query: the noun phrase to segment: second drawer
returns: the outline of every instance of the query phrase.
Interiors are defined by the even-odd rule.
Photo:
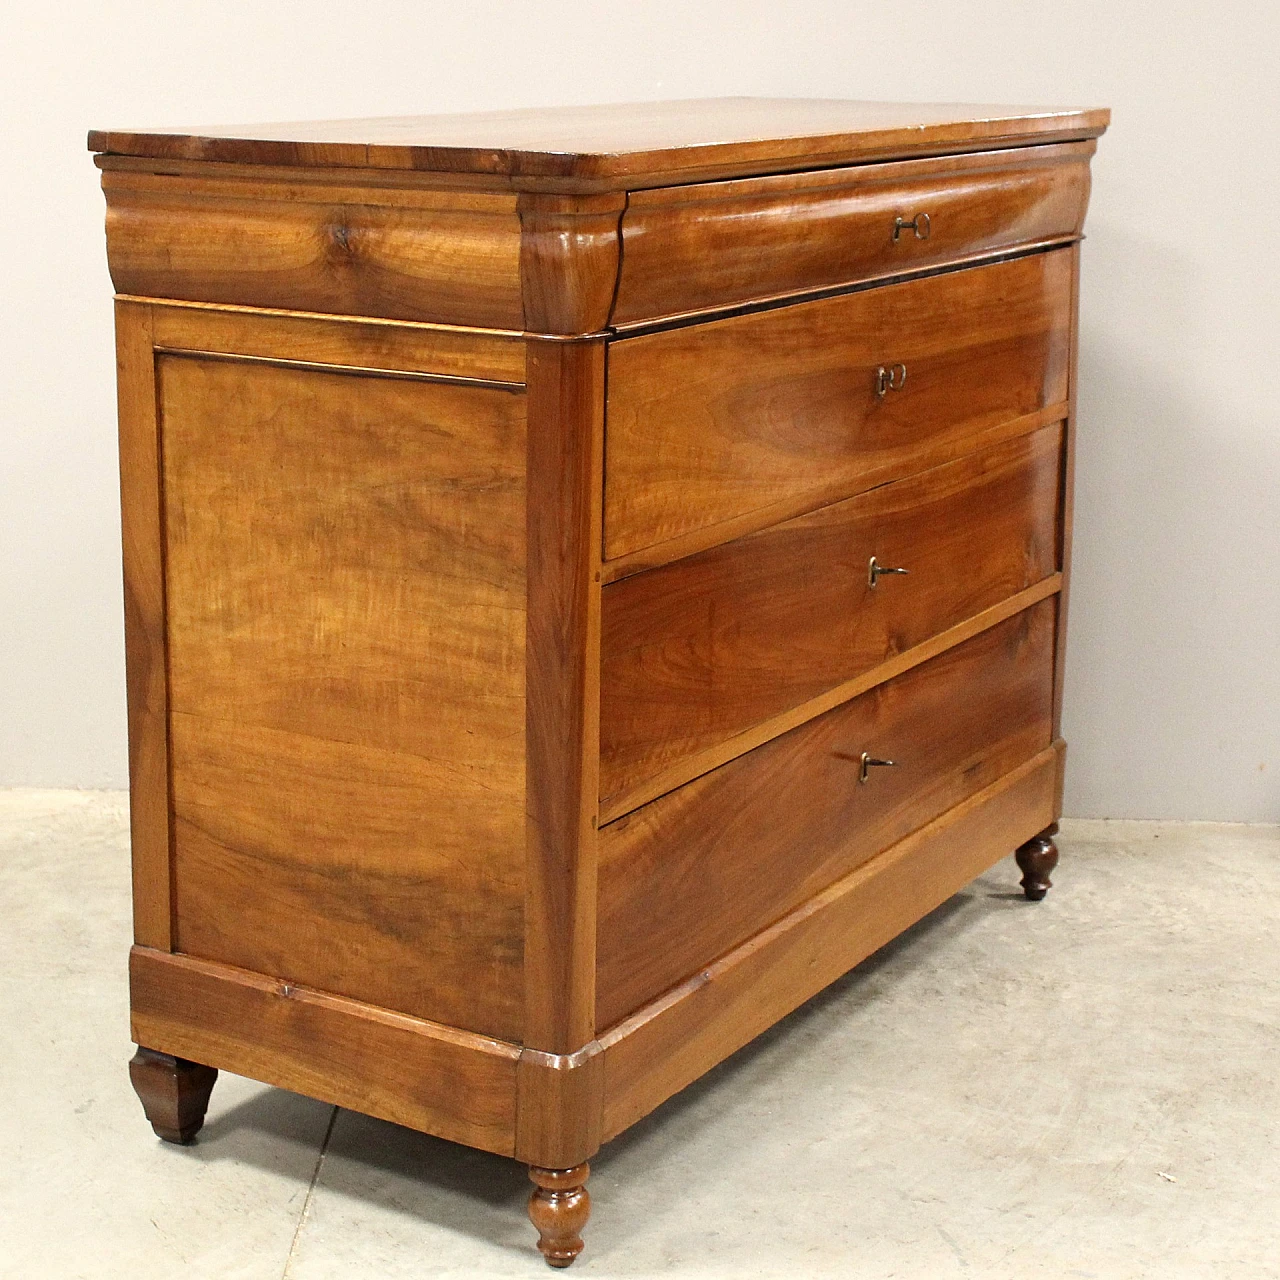
[[[960,456],[974,449],[985,432],[1066,410],[1074,252],[1058,249],[1017,259],[610,342],[608,349],[603,541],[607,577],[665,562]]]
[[[698,772],[697,754],[838,685],[1052,575],[1057,567],[1058,501],[1062,434],[1059,423],[677,562],[605,586],[602,605],[601,740],[601,798],[607,814],[627,811],[626,798],[657,777],[679,783]],[[909,574],[870,575],[871,557],[883,568],[906,568]]]

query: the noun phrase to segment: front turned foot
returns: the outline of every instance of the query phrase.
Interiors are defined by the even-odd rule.
[[[528,1215],[540,1234],[538,1246],[548,1264],[554,1267],[568,1267],[584,1248],[581,1234],[590,1214],[590,1197],[585,1186],[589,1173],[589,1165],[584,1163],[568,1169],[558,1170],[530,1166],[529,1176],[536,1186],[529,1200]]]
[[[1052,838],[1059,826],[1055,823],[1018,848],[1015,855],[1017,863],[1023,874],[1021,882],[1026,898],[1031,901],[1041,901],[1052,886],[1050,875],[1058,863],[1059,853]]]
[[[142,1104],[146,1117],[159,1137],[168,1142],[185,1145],[190,1143],[203,1125],[212,1089],[217,1078],[217,1069],[140,1047],[128,1065],[131,1082]]]

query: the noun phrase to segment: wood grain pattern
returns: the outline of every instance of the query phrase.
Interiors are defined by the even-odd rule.
[[[180,950],[408,1013],[519,1041],[523,1008],[525,625],[524,397],[519,393],[168,355],[158,361],[166,494],[177,943]]]
[[[531,1048],[556,1054],[574,1053],[594,1038],[596,906],[596,829],[599,759],[600,496],[603,445],[604,343],[528,343],[528,408],[527,835],[527,891],[525,905],[525,1043]]]
[[[516,1158],[531,1164],[551,1168],[566,1167],[587,1161],[600,1147],[603,1098],[603,1061],[599,1042],[594,1040],[573,1054],[551,1054],[526,1048],[522,1051],[518,1071]]]
[[[523,385],[525,373],[524,340],[519,336],[431,325],[344,318],[294,312],[279,312],[197,303],[156,303],[153,308],[155,343],[162,350],[207,352],[354,368],[430,374],[441,378]]]
[[[805,500],[810,509],[966,453],[983,430],[1040,412],[1066,398],[1072,256],[1056,251],[852,294],[618,341],[610,345],[606,451],[605,556],[608,561],[755,512],[761,527],[777,518],[777,510]],[[876,395],[877,368],[901,362],[908,372],[902,389]]]
[[[160,444],[156,404],[152,312],[145,304],[117,302],[115,310],[127,704],[128,713],[133,923],[136,943],[167,950],[172,939],[171,834],[169,777],[168,704]]]
[[[614,794],[600,806],[600,826],[604,825],[872,689],[965,642],[1038,603],[1057,594],[1061,575],[1055,574],[863,672],[829,688],[822,693],[677,761],[632,787]]]
[[[258,176],[251,169],[227,177],[215,165],[183,175],[105,169],[109,262],[116,287],[123,294],[229,306],[367,317],[454,327],[482,326],[493,343],[502,331],[577,336],[604,330],[616,292],[623,195],[565,196],[323,184],[308,170],[294,179]],[[436,334],[435,351],[445,347],[449,335]],[[371,346],[377,334],[365,325],[364,342]],[[341,328],[330,325],[330,339],[340,338]]]
[[[904,273],[1080,234],[1090,189],[1089,160],[1097,144],[1086,142],[854,167],[635,192],[630,198],[622,225],[622,269],[611,323],[622,329],[666,316],[684,315]],[[912,219],[918,211],[930,216],[929,237],[893,233],[897,218]]]
[[[617,284],[620,250],[619,224],[626,196],[612,195],[593,197],[521,196],[519,206],[522,231],[521,277],[525,328],[532,333],[567,335],[598,333],[607,326]]]
[[[164,130],[94,130],[88,137],[89,150],[169,159],[276,165],[341,166],[486,175],[497,185],[529,190],[625,190],[704,178],[812,169],[897,156],[941,154],[1099,136],[1109,121],[1109,111],[945,104],[905,104],[781,98],[715,98],[698,100],[580,106],[464,114]]]
[[[117,292],[162,298],[521,330],[523,325],[520,273],[521,230],[514,194],[386,190],[140,173],[103,171],[109,267]]]
[[[519,1047],[212,962],[135,947],[129,961],[133,1039],[149,1046],[437,1136],[508,1156],[514,1152],[515,1077]]]
[[[602,602],[601,659],[601,805],[684,759],[830,689],[1048,577],[1056,568],[1061,427],[1055,425],[691,557],[604,587]],[[873,555],[880,565],[908,567],[908,575],[883,577],[871,588],[867,568]]]
[[[755,937],[603,1035],[605,1071],[604,1139],[617,1135],[952,896],[1042,826],[1051,811],[1059,751],[1056,743],[843,878]]]
[[[609,1027],[910,833],[1028,759],[1049,744],[1054,607],[1048,600],[601,830],[597,1024]],[[862,752],[896,761],[898,767],[878,770],[865,786],[858,781]]]
[[[829,484],[829,492],[802,489],[763,508],[753,508],[714,524],[696,527],[665,541],[601,562],[602,581],[606,584],[620,581],[634,574],[660,567],[808,513],[850,496],[847,481]],[[947,447],[942,445],[918,458],[919,470],[940,466],[963,455],[1029,434],[1067,419],[1069,407],[1065,400],[1029,414],[978,431],[962,445]],[[873,484],[855,486],[859,493],[900,478],[890,473]]]

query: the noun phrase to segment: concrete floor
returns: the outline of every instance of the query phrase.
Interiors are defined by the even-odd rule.
[[[575,1273],[594,1276],[747,1277],[1272,1277],[1280,1276],[1280,1102],[1280,828],[1077,822],[1065,824],[1057,887],[1039,907],[1023,903],[1011,859],[603,1151],[593,1167],[594,1213]],[[528,1184],[515,1164],[224,1074],[198,1146],[183,1150],[155,1141],[127,1084],[128,865],[125,798],[106,793],[0,792],[0,1026],[0,1277],[27,1280],[118,1277],[122,1280],[333,1280],[547,1276],[523,1213]]]

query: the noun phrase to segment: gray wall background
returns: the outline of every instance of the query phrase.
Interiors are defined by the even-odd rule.
[[[1279,176],[1280,18],[1273,8],[1237,0],[1122,4],[1093,0],[860,3],[663,0],[627,3],[364,0],[176,2],[26,3],[7,12],[0,49],[0,128],[6,233],[0,246],[3,461],[0,465],[0,785],[125,786],[126,766],[111,313],[97,173],[84,146],[88,127],[243,122],[740,94],[1112,106],[1113,128],[1100,144],[1084,260],[1077,513],[1065,731],[1071,746],[1066,811],[1076,816],[1280,821],[1280,434]]]

